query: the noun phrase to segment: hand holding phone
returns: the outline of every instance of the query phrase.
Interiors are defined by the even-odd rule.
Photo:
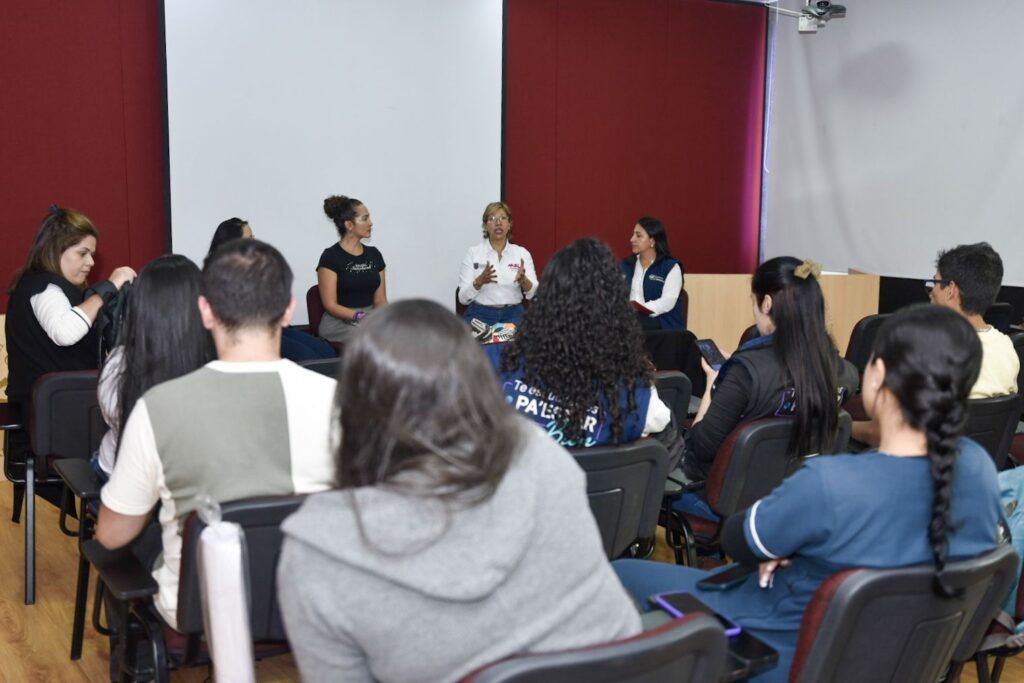
[[[696,340],[697,347],[702,356],[709,366],[717,373],[728,358],[721,352],[713,340],[709,339]]]

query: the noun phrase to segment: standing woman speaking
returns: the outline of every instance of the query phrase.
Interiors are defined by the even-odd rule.
[[[373,222],[365,205],[357,199],[335,195],[324,200],[324,212],[334,223],[340,238],[338,242],[323,251],[316,269],[321,300],[325,312],[319,326],[320,336],[330,341],[342,341],[371,310],[387,303],[384,258],[375,247],[364,245],[361,240],[371,238]]]
[[[685,330],[680,297],[683,288],[684,274],[683,264],[673,257],[669,249],[666,231],[663,223],[656,218],[645,216],[637,221],[630,240],[631,249],[635,257],[627,257],[621,264],[630,288],[630,299],[636,308],[642,328],[646,330],[673,329]]]
[[[523,317],[523,299],[532,299],[536,291],[537,278],[532,257],[526,249],[511,242],[512,212],[508,205],[501,201],[488,204],[483,215],[483,241],[469,248],[461,266],[458,301],[468,307],[463,317],[467,322],[475,318],[491,325],[506,322],[518,325]]]

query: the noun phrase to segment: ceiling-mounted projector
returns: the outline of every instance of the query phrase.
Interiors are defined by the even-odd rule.
[[[798,18],[798,30],[802,33],[814,33],[832,19],[846,17],[846,9],[844,5],[835,4],[829,0],[807,0],[803,9],[799,11],[784,8],[779,6],[779,0],[714,0],[718,2],[722,2],[734,4],[754,4],[766,7],[779,14]]]

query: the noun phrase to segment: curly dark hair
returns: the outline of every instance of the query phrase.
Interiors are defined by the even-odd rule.
[[[610,422],[612,442],[619,443],[626,417],[636,410],[635,390],[640,386],[649,386],[653,379],[653,368],[645,351],[641,329],[629,301],[629,291],[624,277],[609,246],[593,237],[577,240],[555,254],[543,272],[536,296],[524,316],[515,338],[502,353],[502,370],[509,373],[522,367],[526,383],[552,393],[557,400],[566,440],[577,442],[582,439],[587,412],[598,406],[600,420]],[[628,398],[628,412],[623,412],[619,398],[625,388]]]

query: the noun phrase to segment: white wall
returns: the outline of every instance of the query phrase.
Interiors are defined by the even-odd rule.
[[[771,108],[764,250],[766,258],[785,253],[814,258],[835,271],[853,267],[883,274],[931,278],[938,249],[966,242],[989,241],[1004,258],[1005,284],[1024,285],[1024,76],[1021,38],[1024,27],[1024,1],[1008,0],[968,3],[945,0],[845,0],[849,16],[831,22],[816,34],[798,35],[794,20],[777,17],[773,104]],[[797,7],[795,0],[784,0],[783,7]]]
[[[305,292],[316,281],[315,267],[322,250],[338,239],[335,228],[322,211],[323,198],[331,194],[353,195],[365,202],[375,222],[372,244],[381,250],[387,264],[389,299],[424,296],[452,306],[460,261],[467,247],[480,237],[480,216],[486,203],[498,199],[500,185],[501,59],[502,1],[494,0],[165,0],[173,250],[201,262],[217,223],[234,215],[250,220],[256,236],[278,246],[294,269],[299,307],[295,322],[306,321]]]

